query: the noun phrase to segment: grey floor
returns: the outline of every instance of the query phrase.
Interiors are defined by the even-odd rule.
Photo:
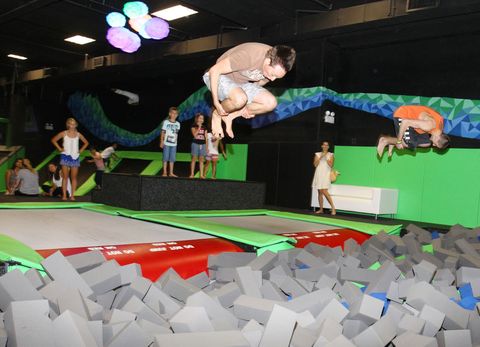
[[[202,219],[217,223],[245,228],[272,234],[278,234],[294,232],[300,232],[315,231],[339,229],[338,227],[317,223],[313,223],[270,216],[241,216],[237,217],[214,217],[202,218]]]
[[[202,239],[213,238],[211,236],[186,230],[154,223],[78,209],[40,209],[36,210],[2,209],[0,213],[0,234],[5,234],[22,242],[36,250],[56,248],[64,248],[142,243]]]

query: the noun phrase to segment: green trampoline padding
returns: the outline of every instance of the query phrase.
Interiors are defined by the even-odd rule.
[[[348,220],[335,219],[324,217],[286,212],[274,211],[270,211],[265,214],[270,216],[275,217],[291,219],[314,223],[318,223],[346,228],[362,232],[371,235],[375,235],[382,231],[384,231],[389,234],[393,234],[397,235],[401,232],[402,224],[394,225],[372,224],[373,223],[360,222]]]
[[[161,160],[152,160],[148,165],[140,174],[140,175],[151,176],[155,175],[162,169],[163,165],[163,161]]]
[[[21,242],[6,235],[0,234],[0,260],[4,261],[11,260],[21,263],[23,266],[17,267],[21,270],[28,270],[28,268],[33,268],[44,271],[40,263],[43,259],[43,257],[35,251],[26,245]]]
[[[267,234],[244,228],[234,227],[221,224],[196,218],[182,217],[182,216],[159,213],[160,214],[136,214],[130,217],[137,219],[155,222],[200,232],[224,238],[232,241],[239,242],[257,247],[264,247],[286,242],[295,243],[295,240],[287,237],[277,235]]]
[[[97,203],[85,202],[71,202],[55,201],[50,202],[28,202],[4,203],[0,203],[0,209],[54,209],[75,208],[81,208],[89,206],[102,205]]]

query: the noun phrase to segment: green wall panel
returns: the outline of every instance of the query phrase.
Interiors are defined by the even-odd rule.
[[[395,152],[392,159],[388,159],[386,154],[379,161],[374,147],[358,147],[336,146],[335,150],[336,160],[335,168],[342,172],[337,183],[364,186],[395,188],[399,190],[399,197],[397,218],[418,221],[451,225],[458,223],[470,227],[480,226],[480,149],[450,149],[445,153],[441,154],[431,149],[421,149],[415,153],[411,152],[406,152],[399,154]]]

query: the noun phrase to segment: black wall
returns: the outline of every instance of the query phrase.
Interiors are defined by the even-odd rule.
[[[406,28],[392,26],[386,29],[353,30],[349,33],[332,33],[328,36],[289,43],[298,50],[298,58],[295,68],[283,79],[271,84],[278,87],[305,87],[322,85],[340,92],[367,92],[480,99],[480,65],[477,61],[480,54],[480,21],[463,25],[460,17],[455,23],[411,24]],[[68,113],[65,103],[70,93],[77,90],[89,91],[99,96],[108,115],[114,123],[131,131],[142,133],[150,131],[165,117],[169,106],[177,105],[202,85],[201,76],[204,70],[214,62],[218,53],[179,59],[175,64],[170,62],[169,69],[155,65],[114,69],[86,77],[55,79],[32,83],[22,91],[26,102],[34,106],[41,131],[37,134],[25,134],[23,140],[27,145],[27,155],[33,153],[40,159],[52,149],[48,138],[63,127]],[[312,158],[314,152],[320,150],[320,142],[326,140],[336,145],[351,145],[374,146],[380,134],[393,133],[392,121],[375,115],[326,103],[321,108],[313,109],[284,121],[254,131],[244,124],[235,124],[236,138],[227,142],[249,144],[248,179],[267,182],[267,204],[306,209],[309,205],[311,180],[313,176]],[[126,106],[125,99],[110,92],[110,87],[131,90],[141,95],[141,106]],[[184,123],[180,138],[180,151],[189,151],[190,139],[189,122]],[[452,147],[480,148],[480,140],[453,138]],[[322,121],[325,110],[336,111],[336,122],[332,125]],[[55,124],[55,130],[50,132],[41,129],[47,119]],[[159,144],[155,142],[141,149],[157,150]]]

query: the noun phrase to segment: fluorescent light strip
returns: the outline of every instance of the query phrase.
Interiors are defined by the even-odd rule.
[[[153,16],[156,16],[168,21],[170,21],[183,17],[198,13],[197,11],[191,9],[181,5],[177,5],[172,7],[152,13]]]
[[[26,57],[14,54],[8,54],[7,57],[20,60],[27,60],[28,58]]]
[[[71,42],[74,43],[81,45],[84,45],[95,41],[95,39],[94,39],[79,35],[76,35],[65,39],[65,41]]]

